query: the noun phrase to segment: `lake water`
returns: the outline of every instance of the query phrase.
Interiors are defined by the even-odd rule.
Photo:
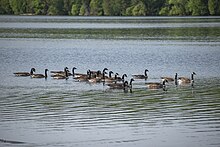
[[[98,146],[124,146],[129,147],[140,146],[187,147],[185,146],[205,147],[210,146],[219,147],[220,143],[220,35],[220,17],[71,17],[39,16],[0,16],[0,141],[0,146]],[[92,84],[85,82],[78,82],[71,77],[67,80],[55,80],[50,77],[43,79],[32,79],[28,77],[15,77],[12,72],[29,71],[32,67],[36,67],[36,73],[44,73],[44,69],[55,70],[62,70],[66,66],[70,68],[77,67],[76,72],[85,73],[88,69],[95,70],[101,70],[106,67],[116,73],[129,75],[125,80],[130,80],[132,74],[143,74],[145,68],[149,70],[147,81],[143,80],[134,80],[132,92],[125,92],[121,90],[112,90],[102,83]],[[180,76],[190,77],[192,71],[196,72],[194,87],[188,85],[176,87],[173,83],[168,83],[166,91],[160,90],[151,90],[146,88],[145,82],[160,82],[160,76],[174,76],[176,72]]]

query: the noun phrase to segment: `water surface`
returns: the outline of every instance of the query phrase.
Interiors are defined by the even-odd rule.
[[[0,80],[0,146],[7,146],[168,146],[200,146],[219,146],[220,128],[220,79],[219,75],[220,67],[220,43],[219,32],[220,26],[219,17],[87,17],[11,16],[0,16],[0,22]],[[190,77],[191,72],[196,72],[194,87],[189,85],[176,87],[173,83],[168,83],[167,91],[146,89],[144,80],[134,80],[132,93],[121,90],[112,90],[102,83],[94,84],[75,81],[71,76],[68,80],[40,79],[32,79],[28,77],[15,77],[12,72],[23,71],[29,71],[31,67],[35,67],[38,73],[43,73],[45,68],[52,70],[62,70],[66,66],[70,68],[77,67],[76,72],[85,73],[88,69],[95,70],[101,70],[106,67],[116,73],[129,75],[126,80],[130,80],[132,74],[143,73],[146,67],[149,71],[148,82],[160,81],[161,76],[174,76],[176,72],[180,76]]]

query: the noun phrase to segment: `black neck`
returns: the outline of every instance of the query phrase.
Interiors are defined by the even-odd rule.
[[[88,79],[91,79],[91,73],[92,75],[91,71],[87,71]]]
[[[165,80],[164,80],[162,84],[163,84],[164,87],[166,82]]]
[[[125,73],[122,77],[122,81],[124,81],[125,75]]]
[[[47,70],[45,70],[45,78],[47,78]]]
[[[147,77],[147,70],[145,70],[145,77]]]
[[[192,72],[191,77],[192,82],[194,79],[194,74]]]
[[[75,76],[75,68],[73,68],[72,71],[73,76]]]
[[[66,68],[65,71],[65,76],[68,77],[68,73]]]
[[[132,80],[130,80],[130,86],[132,86]]]
[[[109,72],[109,78],[111,78],[111,76],[112,72]]]
[[[33,75],[33,69],[31,69],[30,74],[31,75]]]
[[[102,78],[105,79],[105,72],[102,73]]]

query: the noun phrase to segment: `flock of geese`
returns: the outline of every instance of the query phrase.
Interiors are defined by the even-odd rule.
[[[110,70],[107,74],[108,68],[104,68],[101,72],[101,70],[95,71],[88,70],[87,73],[77,73],[74,71],[78,68],[74,67],[72,69],[72,74],[66,66],[63,71],[50,71],[52,79],[66,79],[66,80],[71,76],[76,80],[81,82],[98,83],[102,82],[106,84],[108,86],[113,89],[131,89],[132,87],[132,82],[136,79],[142,79],[147,80],[148,76],[147,72],[149,72],[146,68],[143,74],[132,75],[132,77],[129,82],[124,79],[128,76],[124,73],[120,78],[118,73],[114,73]],[[194,71],[191,75],[191,79],[186,77],[178,77],[177,72],[174,77],[175,78],[169,77],[161,77],[161,82],[145,82],[146,88],[151,89],[161,89],[165,90],[166,84],[166,83],[170,82],[176,84],[174,85],[191,84],[193,87],[194,79],[194,75],[197,75]],[[45,73],[43,74],[35,74],[36,70],[32,67],[30,72],[17,72],[13,74],[16,76],[22,77],[26,77],[30,76],[32,78],[48,78],[48,69],[45,69]]]

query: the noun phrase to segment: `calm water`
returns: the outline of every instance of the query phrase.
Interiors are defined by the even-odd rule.
[[[152,146],[183,147],[187,146],[204,147],[211,146],[216,147],[220,145],[220,55],[220,17],[79,17],[19,16],[0,16],[0,136],[0,146],[121,146]],[[116,73],[129,75],[126,80],[130,80],[132,74],[142,74],[146,67],[149,71],[149,77],[147,82],[160,81],[160,76],[174,76],[176,72],[181,76],[190,77],[191,72],[196,72],[194,88],[189,85],[176,87],[171,82],[167,86],[167,91],[146,89],[144,80],[134,80],[132,93],[109,89],[105,84],[91,84],[84,82],[78,82],[71,78],[67,80],[41,79],[32,79],[28,77],[15,77],[12,72],[23,71],[29,71],[31,67],[35,67],[38,73],[44,73],[44,69],[55,70],[61,70],[66,66],[70,68],[77,67],[76,72],[85,73],[88,69],[95,70],[101,70],[106,67]]]

